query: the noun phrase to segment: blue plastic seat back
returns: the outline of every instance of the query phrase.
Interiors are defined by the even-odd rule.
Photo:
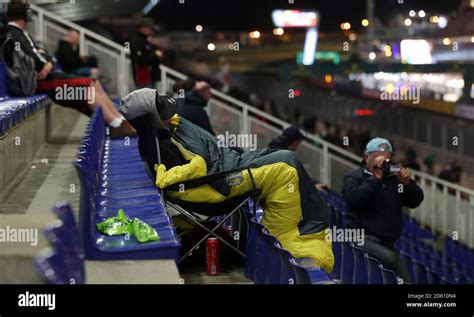
[[[70,276],[64,261],[64,257],[59,251],[52,248],[48,248],[43,250],[35,257],[34,261],[34,265],[40,276],[50,284],[70,284]]]
[[[437,285],[441,284],[441,280],[440,277],[438,273],[433,271],[429,269],[427,269],[427,275],[429,284]]]
[[[454,241],[448,237],[445,238],[444,255],[445,259],[453,259],[454,257]]]
[[[262,231],[264,237],[265,247],[267,251],[268,257],[266,264],[267,264],[266,271],[266,284],[280,284],[281,266],[278,251],[275,245],[278,241],[275,237],[270,234],[265,227]]]
[[[6,67],[4,62],[0,61],[0,99],[3,97],[8,97],[7,76],[7,72]]]
[[[368,269],[368,284],[384,284],[383,278],[382,275],[381,266],[378,260],[369,256],[365,253],[365,258],[367,263]]]
[[[298,264],[295,259],[291,258],[289,261],[295,275],[296,280],[296,284],[303,284],[301,285],[307,284],[311,284],[311,281],[308,270]]]
[[[367,264],[365,258],[364,251],[360,248],[351,245],[354,257],[354,269],[353,284],[367,284],[368,282],[368,273]]]
[[[268,253],[269,251],[265,240],[265,236],[262,230],[264,229],[263,225],[257,222],[255,218],[250,219],[256,226],[256,260],[255,277],[254,282],[257,284],[266,284],[268,261]]]
[[[399,282],[398,278],[395,273],[391,270],[381,267],[382,276],[383,280],[383,284],[390,285],[399,284]]]
[[[402,252],[400,252],[400,260],[401,260],[403,265],[404,265],[412,280],[412,281],[416,281],[415,277],[414,266],[411,257],[406,254]]]
[[[256,261],[257,257],[256,250],[257,231],[258,229],[256,223],[252,221],[249,221],[248,228],[248,237],[246,247],[245,269],[244,274],[247,279],[254,280],[255,278],[256,265]]]
[[[280,260],[280,284],[282,284],[291,285],[296,283],[296,279],[295,274],[290,264],[290,259],[293,259],[292,255],[286,250],[284,249],[280,243],[281,242],[277,242],[276,241],[274,245],[278,253]]]
[[[316,266],[312,267],[305,267],[299,263],[299,259],[290,258],[289,262],[295,274],[296,284],[334,284],[334,282],[326,272],[322,269]]]
[[[58,220],[46,226],[45,230],[45,234],[51,243],[53,247],[62,258],[69,283],[79,284],[83,284],[85,280],[84,259],[81,247],[78,243],[78,237],[76,236],[77,232],[72,231],[60,220]]]
[[[342,249],[341,242],[336,241],[332,241],[332,248],[334,256],[334,265],[333,270],[331,273],[332,278],[335,279],[339,280],[341,276],[342,260]]]
[[[457,284],[467,284],[467,278],[465,274],[461,272],[455,272],[455,280]]]
[[[341,266],[342,264],[341,273],[341,284],[353,284],[354,270],[354,258],[351,246],[348,242],[343,242],[341,243],[342,249],[342,257]]]
[[[429,284],[429,282],[425,265],[415,260],[413,263],[415,270],[415,283],[418,284]]]

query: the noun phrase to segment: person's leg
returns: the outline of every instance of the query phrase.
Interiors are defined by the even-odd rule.
[[[112,127],[120,127],[125,120],[121,114],[117,110],[110,99],[104,91],[100,83],[89,78],[83,77],[67,77],[65,78],[58,78],[38,81],[37,91],[41,93],[45,93],[58,104],[67,107],[73,108],[89,116],[99,106],[102,108],[105,122]],[[61,90],[69,89],[70,87],[81,88],[86,87],[93,90],[92,94],[89,90],[86,97],[81,93],[81,99],[74,99],[68,98],[67,92]]]
[[[99,81],[95,81],[92,85],[95,90],[95,101],[93,105],[95,107],[100,106],[102,110],[104,115],[104,119],[107,123],[113,127],[119,127],[125,119],[123,117],[114,106],[112,101],[103,89]]]
[[[384,267],[393,271],[399,276],[407,283],[413,283],[412,279],[405,266],[402,260],[398,251],[392,248],[385,246],[379,242],[366,236],[365,243],[361,248],[371,256],[379,260]]]

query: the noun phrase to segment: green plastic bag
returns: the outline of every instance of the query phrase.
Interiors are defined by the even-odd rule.
[[[123,209],[120,209],[116,217],[111,217],[96,225],[98,231],[104,234],[109,236],[125,234],[131,234],[130,229],[130,222],[124,213]]]
[[[139,219],[135,217],[131,222],[127,217],[122,209],[120,209],[116,217],[111,217],[96,225],[98,231],[105,235],[111,236],[116,235],[121,235],[125,234],[130,236],[133,235],[141,243],[152,241],[159,241],[160,238],[155,229],[146,223]]]
[[[137,218],[134,218],[132,222],[133,232],[135,236],[139,242],[144,243],[150,241],[156,241],[160,240],[160,239],[156,231],[156,230],[146,223]]]

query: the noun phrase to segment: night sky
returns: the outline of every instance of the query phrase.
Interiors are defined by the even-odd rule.
[[[216,31],[246,31],[254,29],[264,30],[273,28],[271,13],[273,9],[285,8],[306,9],[317,9],[321,15],[321,31],[335,31],[339,29],[339,24],[344,21],[348,21],[359,27],[361,20],[366,17],[365,0],[294,0],[294,4],[289,4],[287,0],[184,0],[186,4],[180,4],[178,0],[161,0],[159,4],[154,8],[150,15],[170,29],[179,30],[193,30],[195,25],[199,24]],[[449,14],[459,7],[461,0],[403,0],[404,4],[398,4],[398,0],[375,0],[375,14],[384,23],[395,14],[399,12],[408,13],[410,9],[418,10],[422,9],[426,11],[428,16],[431,13],[440,13]]]

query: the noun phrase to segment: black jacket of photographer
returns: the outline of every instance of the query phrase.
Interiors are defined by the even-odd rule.
[[[345,176],[342,190],[342,194],[348,205],[347,224],[347,228],[361,228],[365,229],[365,234],[374,236],[389,244],[394,242],[399,239],[403,228],[402,207],[415,208],[422,203],[424,196],[422,189],[418,186],[414,180],[410,180],[409,185],[403,185],[395,175],[390,176],[379,179],[374,176],[371,172],[367,170],[364,163],[358,169],[351,172]]]

